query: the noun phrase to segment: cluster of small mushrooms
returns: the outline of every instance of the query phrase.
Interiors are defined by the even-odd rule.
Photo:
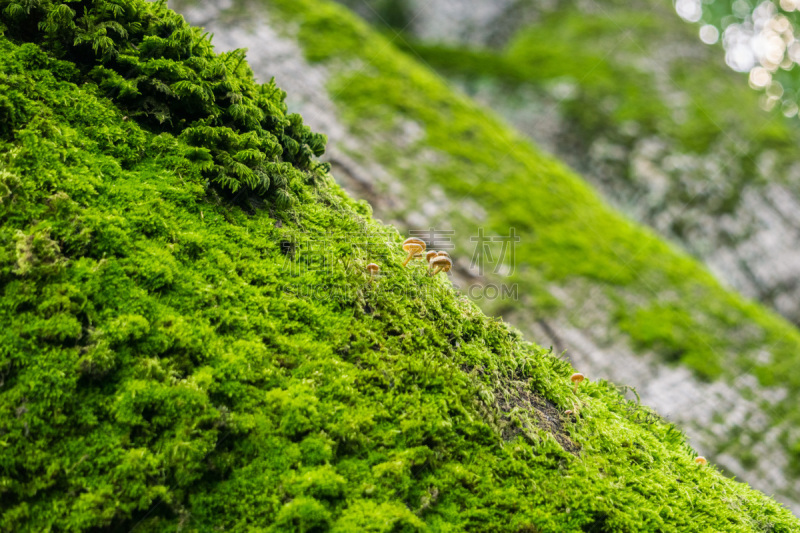
[[[452,261],[446,251],[436,251],[430,250],[424,256],[429,265],[429,275],[434,276],[440,272],[449,272],[453,265]],[[405,267],[411,259],[422,258],[422,254],[426,249],[426,244],[423,240],[413,237],[404,240],[402,247],[409,254],[403,263]]]
[[[440,272],[449,272],[453,265],[452,261],[449,255],[446,251],[436,251],[430,250],[424,256],[429,265],[429,275],[434,276]],[[404,268],[413,259],[422,258],[426,248],[426,244],[423,240],[413,237],[407,239],[403,242],[402,247],[408,254],[403,263]],[[370,275],[369,284],[373,281],[380,269],[379,265],[375,263],[369,263],[366,268]]]

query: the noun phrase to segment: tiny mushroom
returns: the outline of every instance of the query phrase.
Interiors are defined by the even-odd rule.
[[[445,251],[439,251],[438,250],[437,255],[441,256],[450,257],[449,253]]]
[[[441,271],[445,272],[445,273],[449,272],[452,267],[452,262],[450,258],[442,255],[438,255],[430,261],[431,269],[436,268],[433,270],[431,275],[435,276],[437,274]]]
[[[371,283],[373,280],[375,276],[379,271],[380,269],[379,265],[378,265],[374,263],[369,263],[366,268],[369,273],[370,273],[370,277],[369,282]]]
[[[697,456],[699,457],[695,458],[695,463],[702,466],[702,465],[706,465],[708,462],[705,457],[701,456]]]
[[[425,258],[429,266],[429,274],[433,271],[433,267],[431,263],[434,258],[438,255],[438,251],[431,250],[426,253]]]
[[[402,245],[403,250],[407,252],[408,256],[403,263],[403,266],[406,266],[409,261],[418,254],[421,254],[426,248],[425,242],[417,238],[412,237],[405,240]]]
[[[573,373],[570,379],[572,381],[573,385],[573,390],[576,391],[578,386],[584,379],[584,375],[581,373]]]

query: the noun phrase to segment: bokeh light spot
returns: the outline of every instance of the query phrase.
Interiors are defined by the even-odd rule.
[[[764,89],[766,87],[771,84],[772,79],[772,75],[769,71],[762,67],[757,67],[750,70],[749,82],[751,87],[758,90]]]
[[[711,45],[716,43],[719,39],[719,32],[717,28],[712,25],[708,24],[701,27],[699,32],[700,38],[705,44]]]
[[[701,0],[677,0],[675,8],[679,16],[685,20],[691,22],[696,22],[700,20],[702,13]]]

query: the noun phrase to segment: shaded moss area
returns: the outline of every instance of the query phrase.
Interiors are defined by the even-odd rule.
[[[324,169],[312,169],[312,159],[324,152],[325,136],[312,133],[299,115],[286,113],[283,92],[272,84],[256,84],[245,63],[243,50],[218,55],[213,53],[208,36],[189,26],[162,1],[151,7],[127,2],[65,2],[39,1],[19,3],[9,0],[0,2],[0,23],[6,23],[8,36],[12,39],[39,43],[56,57],[71,61],[81,73],[80,80],[93,82],[128,116],[156,131],[165,131],[178,135],[195,149],[186,156],[202,164],[203,175],[227,195],[251,191],[285,208],[292,202],[292,188],[298,182],[312,180]],[[5,117],[6,127],[13,127],[18,118],[10,108]]]
[[[97,84],[82,78],[82,65],[54,58],[36,45],[0,37],[2,111],[17,118],[0,136],[0,486],[1,530],[141,531],[235,529],[278,531],[685,531],[689,528],[737,531],[793,531],[800,525],[786,510],[764,496],[720,475],[713,467],[698,467],[681,434],[651,413],[626,401],[606,382],[586,382],[573,393],[566,362],[526,342],[501,322],[488,318],[454,292],[445,278],[428,278],[420,265],[401,268],[400,236],[373,221],[366,206],[352,202],[325,178],[296,186],[294,207],[269,209],[255,194],[231,202],[210,186],[186,139],[130,119]],[[377,259],[382,275],[371,283],[363,267]],[[145,13],[158,8],[143,2],[125,2]]]

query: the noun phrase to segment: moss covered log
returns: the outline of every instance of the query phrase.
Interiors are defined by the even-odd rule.
[[[418,263],[403,269],[400,235],[372,220],[368,206],[346,198],[312,157],[298,158],[290,140],[321,139],[307,130],[286,134],[300,119],[287,114],[276,86],[255,84],[244,60],[229,69],[204,36],[160,5],[133,0],[3,3],[0,48],[0,336],[0,529],[7,531],[251,530],[268,531],[795,531],[800,524],[788,511],[763,495],[698,463],[680,432],[648,410],[625,400],[610,383],[589,380],[573,391],[569,365],[478,310],[453,290],[446,277],[429,278]],[[116,88],[141,74],[134,68],[116,71],[113,54],[135,56],[164,23],[195,44],[191,55],[170,58],[185,77],[170,83],[197,82],[197,55],[220,68],[216,73],[251,97],[258,124],[241,124],[214,113],[178,118],[183,95],[152,95],[174,119],[166,122],[122,97]],[[221,176],[241,146],[185,134],[205,122],[234,136],[268,139],[271,151],[254,145],[251,172],[262,171],[272,184],[288,172],[289,203],[243,180],[236,194]],[[39,27],[60,35],[65,19],[114,43],[94,46],[35,33]],[[381,276],[372,283],[364,268],[369,261],[381,264]],[[113,87],[96,78],[98,64],[114,80]],[[62,14],[58,27],[47,29],[51,13]]]
[[[484,268],[483,276],[462,279],[462,287],[512,285],[519,288],[519,299],[484,298],[478,302],[490,313],[502,313],[544,345],[553,344],[584,367],[637,389],[644,399],[687,429],[694,443],[726,470],[800,508],[799,411],[793,398],[800,387],[795,371],[800,351],[800,335],[793,324],[720,284],[697,260],[611,208],[581,177],[544,153],[482,105],[456,91],[414,54],[402,54],[395,45],[407,36],[383,36],[341,7],[325,1],[238,1],[227,7],[186,8],[185,14],[214,32],[219,43],[234,47],[246,46],[262,80],[273,76],[292,93],[298,106],[306,105],[308,121],[331,109],[320,123],[337,125],[325,130],[338,139],[329,156],[339,170],[336,178],[373,201],[377,216],[409,229],[451,229],[462,273],[468,271],[478,232],[503,237],[513,228],[521,235],[512,269]],[[710,187],[733,185],[724,172],[703,173],[706,157],[696,154],[684,173],[685,153],[668,161],[677,172],[675,188],[698,190],[709,175],[715,178]],[[718,86],[708,87],[723,105],[715,108],[728,121],[735,120],[735,109],[723,106],[738,93],[755,106],[757,96],[724,71]],[[612,46],[611,27],[623,32],[626,11],[620,9],[617,24],[571,13],[558,28],[605,29],[604,45]],[[614,88],[613,79],[602,75],[626,70],[622,66],[598,65],[598,76],[585,79],[607,92]],[[559,80],[541,65],[542,80],[535,79],[536,67],[521,69],[532,76],[525,85],[557,86]],[[589,38],[577,42],[574,54],[585,67],[595,55]],[[557,45],[552,52],[563,54],[548,66],[572,72],[567,47]],[[630,105],[664,109],[655,92],[651,103],[641,91]],[[786,123],[776,121],[763,131],[760,146],[765,146],[772,132],[790,132]],[[632,28],[646,35],[656,16],[649,12]],[[577,92],[588,118],[601,98],[586,100]],[[493,82],[477,72],[470,79],[479,87]],[[303,89],[316,89],[331,101],[319,105],[312,92]],[[761,113],[754,107],[741,115],[744,122]],[[766,235],[754,234],[760,247],[772,242]],[[717,79],[696,64],[701,80]],[[582,146],[566,145],[565,150],[583,156]],[[546,53],[546,43],[530,60],[535,63]],[[628,92],[635,79],[633,75],[621,78]],[[630,54],[635,45],[625,42],[620,55]],[[544,43],[557,42],[560,34],[553,30]],[[737,158],[724,156],[725,165],[737,166]],[[781,182],[765,189],[781,191]],[[607,118],[608,108],[594,112]],[[624,180],[623,173],[609,178]]]

